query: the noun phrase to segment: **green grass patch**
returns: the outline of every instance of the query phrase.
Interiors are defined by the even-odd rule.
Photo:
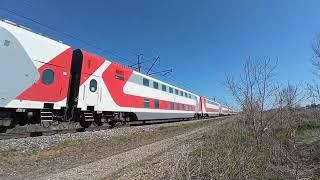
[[[59,145],[63,147],[66,146],[77,146],[82,144],[83,142],[84,144],[84,140],[80,139],[75,139],[77,140],[66,140],[62,143]]]
[[[181,124],[183,125],[168,126],[162,126],[157,129],[157,130],[162,132],[173,131],[181,129],[186,129],[191,128],[194,126],[190,124]]]
[[[180,160],[179,167],[176,171],[176,177],[182,177],[182,179],[186,178],[185,174],[191,174],[191,177],[197,179],[264,179],[265,177],[269,177],[266,171],[265,160],[265,155],[257,151],[255,147],[255,143],[253,134],[249,130],[237,125],[234,123],[230,123],[230,124],[219,126],[219,130],[214,130],[204,134],[202,137],[203,144],[199,147],[193,150],[185,160]]]
[[[302,136],[306,134],[306,132],[311,131],[318,129],[320,129],[320,124],[303,124],[305,125],[301,125],[296,128],[296,131],[297,135]]]

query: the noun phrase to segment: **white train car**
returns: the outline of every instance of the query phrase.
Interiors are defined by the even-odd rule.
[[[0,126],[7,126],[13,118],[22,117],[22,119],[34,118],[36,113],[39,116],[41,112],[39,110],[49,106],[53,109],[60,110],[66,106],[69,80],[69,74],[71,65],[72,49],[67,45],[53,40],[33,32],[28,29],[6,20],[0,20],[0,56],[1,62],[0,81],[1,85],[0,92]]]
[[[232,109],[224,105],[221,105],[221,107],[220,114],[223,115],[231,115],[232,111],[233,113]]]
[[[196,116],[200,113],[199,108],[200,97],[195,94],[141,73],[129,68],[107,60],[82,50],[75,50],[73,58],[73,62],[79,62],[80,65],[78,71],[81,75],[79,83],[79,91],[73,96],[78,97],[77,107],[82,110],[87,121],[93,120],[93,117],[107,117],[116,118],[115,115],[119,116],[127,120],[147,120],[162,119],[185,118],[192,118]]]
[[[202,114],[204,117],[208,117],[219,116],[220,114],[220,104],[211,99],[207,98],[202,96],[201,98]]]

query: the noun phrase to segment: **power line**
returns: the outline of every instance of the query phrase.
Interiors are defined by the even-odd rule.
[[[0,10],[4,11],[10,14],[14,15],[32,22],[44,27],[48,29],[57,33],[59,33],[83,43],[84,44],[88,46],[92,47],[108,54],[110,54],[120,59],[128,62],[133,63],[133,62],[127,59],[120,56],[115,53],[108,50],[106,50],[100,47],[95,44],[93,44],[87,41],[83,40],[80,38],[69,33],[60,31],[53,27],[49,26],[31,18],[25,16],[17,13],[8,9],[0,7]]]
[[[108,54],[110,54],[120,59],[128,62],[133,63],[133,61],[127,59],[120,56],[115,53],[108,50],[106,50],[100,47],[95,44],[89,42],[80,38],[79,37],[66,32],[60,31],[57,29],[53,27],[40,22],[36,20],[25,16],[11,10],[1,7],[0,6],[0,10],[4,11],[15,16],[22,18],[37,24],[50,30],[56,32],[78,41],[88,46],[92,47]],[[166,70],[158,72],[155,72],[157,73],[166,72],[164,75],[162,74],[163,77],[170,79],[176,82],[184,87],[188,89],[192,89],[191,88],[187,88],[184,84],[174,78],[170,72],[172,72],[172,69],[168,70]],[[141,64],[143,63],[147,63],[153,61],[153,59],[148,59],[150,60],[140,62],[140,59],[139,62],[129,66],[130,67],[132,67],[136,65],[140,66],[140,67],[137,67],[141,70]],[[168,77],[167,74],[171,75],[171,78]],[[136,53],[132,52],[130,53],[137,55]],[[150,67],[152,68],[155,62],[154,62],[152,66]],[[156,73],[154,72],[150,74],[154,74]],[[158,56],[157,60],[159,58]],[[150,68],[149,71],[151,70]]]
[[[148,59],[144,61],[140,61],[139,63],[140,65],[143,64],[149,63],[154,61],[153,57],[152,59],[150,58],[145,58],[145,56],[143,56],[144,58],[142,59]],[[138,63],[134,63],[134,64],[129,65],[129,67],[133,67],[138,65]],[[136,54],[137,56],[140,54]]]
[[[0,10],[6,11],[8,13],[12,14],[21,18],[23,18],[33,22],[44,27],[53,31],[64,35],[81,42],[86,45],[89,46],[93,47],[99,50],[108,54],[110,54],[118,58],[126,61],[132,63],[133,61],[123,57],[119,56],[118,54],[108,50],[106,50],[96,45],[97,44],[89,43],[89,42],[79,38],[79,37],[65,32],[59,31],[51,26],[49,26],[31,18],[24,16],[13,11],[5,8],[0,8]],[[153,58],[146,58],[144,55],[144,59],[147,59],[147,61],[139,61],[139,63],[135,63],[127,66],[129,67],[133,67],[140,64],[140,67],[137,68],[140,69],[138,68],[142,69],[141,64],[147,63],[153,61]],[[126,51],[129,52],[129,53],[137,56],[141,55],[141,53],[139,54],[134,51],[135,50],[130,49]],[[30,2],[26,0],[22,0],[21,2],[30,7],[33,7]]]
[[[148,73],[148,75],[152,75],[156,74],[165,73],[162,75],[164,76],[164,74],[167,74],[173,71],[171,70],[173,69],[166,69],[168,70],[164,70],[156,72]]]
[[[148,68],[147,74],[149,74],[149,73],[157,61],[160,61],[160,56],[158,56],[153,62],[149,69]],[[171,69],[171,71],[172,71],[172,70]]]
[[[168,73],[166,75],[162,75],[164,77],[173,81],[178,84],[179,84],[184,88],[200,95],[201,94],[200,92],[195,90],[189,87],[191,86],[187,84],[181,81],[180,81],[176,78],[170,73]],[[167,75],[170,75],[171,77],[166,76]]]
[[[33,7],[31,3],[31,2],[24,0],[21,1],[21,2],[26,5],[30,7]]]

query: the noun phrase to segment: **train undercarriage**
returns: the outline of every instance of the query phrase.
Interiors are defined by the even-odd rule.
[[[4,133],[8,130],[15,128],[17,126],[31,126],[36,128],[30,131],[41,131],[60,128],[65,129],[76,127],[75,123],[78,124],[78,127],[87,128],[93,125],[96,126],[102,126],[107,125],[113,127],[118,123],[125,124],[131,122],[138,121],[136,114],[132,112],[109,112],[95,111],[89,108],[85,111],[81,111],[81,110],[77,108],[69,111],[65,109],[58,110],[48,107],[41,109],[22,109],[4,108],[0,108],[0,133]],[[66,124],[73,124],[69,126],[71,127],[66,127]]]

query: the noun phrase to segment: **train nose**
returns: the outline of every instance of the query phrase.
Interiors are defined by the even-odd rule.
[[[24,90],[32,84],[33,84],[36,79],[38,79],[39,75],[36,68],[33,64],[32,61],[19,41],[10,31],[11,30],[7,28],[0,22],[0,88],[0,107],[4,107]]]

